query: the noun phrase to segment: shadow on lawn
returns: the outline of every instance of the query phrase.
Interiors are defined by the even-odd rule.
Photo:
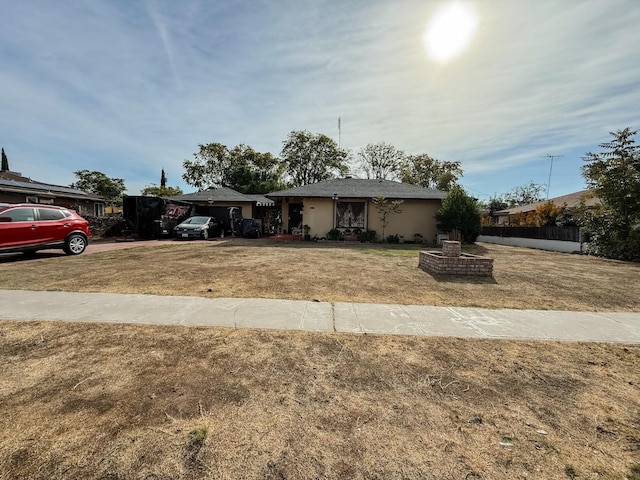
[[[440,283],[463,284],[475,284],[490,285],[492,284],[497,285],[498,283],[493,277],[475,276],[462,276],[448,275],[436,274],[428,272],[423,270],[425,274],[430,276],[436,281]]]
[[[51,258],[63,257],[67,255],[62,251],[57,252],[55,251],[43,251],[29,254],[19,253],[14,253],[0,254],[0,263],[5,263],[26,262],[34,260],[38,260]]]

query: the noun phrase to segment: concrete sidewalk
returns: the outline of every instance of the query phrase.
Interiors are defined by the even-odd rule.
[[[286,300],[188,297],[97,293],[45,292],[0,290],[0,320],[46,320],[234,327],[333,332],[489,338],[640,343],[640,313],[539,311],[502,309],[494,310],[476,308],[319,302]]]

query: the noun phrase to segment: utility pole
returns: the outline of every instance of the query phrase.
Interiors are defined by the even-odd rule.
[[[341,117],[339,117],[338,120],[338,126],[339,136],[339,140],[338,145],[340,149],[341,147]]]
[[[549,197],[550,185],[554,157],[555,158],[563,157],[563,155],[554,155],[546,154],[543,158],[549,158],[550,160],[550,169],[547,187],[547,201]]]

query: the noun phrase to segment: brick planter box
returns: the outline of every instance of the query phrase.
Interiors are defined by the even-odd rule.
[[[421,251],[419,255],[419,268],[431,273],[443,275],[468,276],[492,276],[493,270],[493,258],[464,253],[460,253],[460,246],[459,242],[444,242],[443,248],[443,252],[433,252]]]

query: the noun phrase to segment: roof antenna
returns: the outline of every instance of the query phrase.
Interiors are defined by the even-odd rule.
[[[547,196],[546,198],[548,201],[549,197],[550,185],[553,162],[554,158],[563,157],[563,155],[554,155],[546,154],[543,158],[550,158],[551,162],[550,163],[550,169],[547,187]]]

